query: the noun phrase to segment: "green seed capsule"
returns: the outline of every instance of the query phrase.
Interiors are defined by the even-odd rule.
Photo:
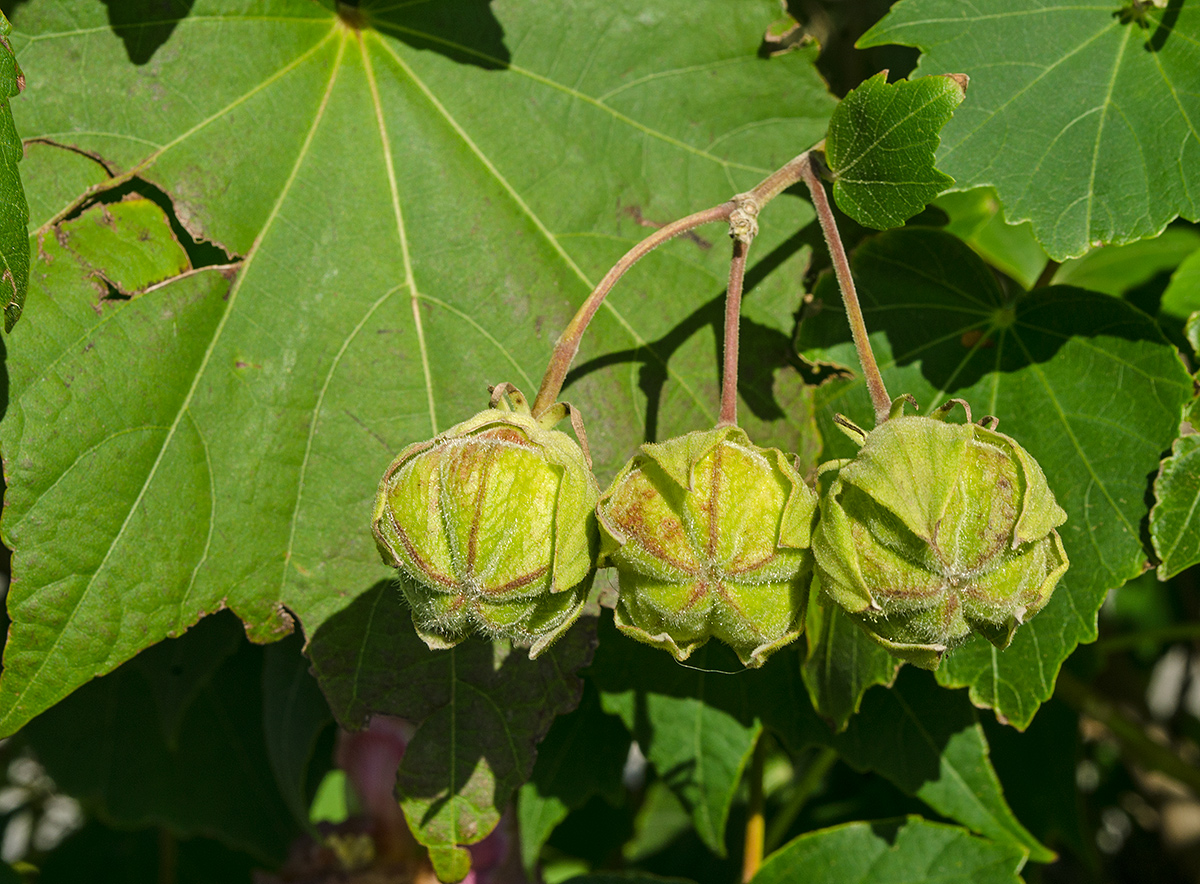
[[[864,437],[856,459],[827,467],[834,477],[821,501],[820,518],[812,545],[823,590],[848,612],[867,633],[897,656],[924,668],[936,669],[945,653],[975,632],[1002,649],[1009,644],[1016,628],[1044,606],[1069,563],[1056,528],[1066,521],[1037,462],[1012,438],[994,430],[994,419],[962,424],[943,421],[953,402],[929,417],[903,415],[903,400],[896,400],[891,418],[869,433],[852,428]]]
[[[641,641],[669,650],[680,662],[714,636],[732,647],[746,667],[759,667],[771,653],[801,635],[812,568],[810,544],[816,497],[779,450],[756,448],[740,428],[725,427],[642,447],[601,498],[597,509],[602,530],[602,553],[618,569],[620,590],[615,619],[620,630]]]
[[[572,438],[551,428],[564,412],[560,409],[547,419],[534,419],[522,395],[506,387],[508,401],[497,396],[494,406],[429,441],[410,446],[393,461],[380,483],[372,526],[383,561],[399,569],[401,588],[412,609],[416,630],[431,648],[449,648],[474,632],[528,646],[534,658],[577,620],[594,576],[598,538],[593,510],[599,490],[584,452]]]

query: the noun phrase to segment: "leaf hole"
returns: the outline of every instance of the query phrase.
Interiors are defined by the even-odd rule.
[[[145,179],[135,177],[119,185],[99,192],[92,198],[82,203],[62,220],[68,222],[96,204],[109,205],[127,200],[140,198],[149,200],[161,208],[169,222],[172,232],[187,254],[193,269],[215,266],[225,266],[239,262],[243,256],[227,251],[215,242],[194,237],[181,222],[173,200],[165,191]]]

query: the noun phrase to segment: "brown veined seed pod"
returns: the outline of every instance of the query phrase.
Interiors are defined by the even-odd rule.
[[[492,407],[432,439],[410,446],[393,461],[380,483],[371,525],[383,561],[398,569],[402,590],[411,608],[417,632],[432,649],[452,647],[474,632],[529,647],[533,659],[577,620],[594,577],[598,538],[593,509],[599,492],[586,452],[570,436],[552,428],[569,410],[561,404],[540,418],[534,418],[524,397],[507,383],[493,389]]]
[[[972,423],[968,404],[954,399],[927,417],[903,414],[906,396],[894,401],[891,417],[868,434],[846,421],[842,424],[863,447],[854,459],[822,466],[822,473],[833,479],[821,496],[820,517],[812,545],[822,588],[874,639],[897,656],[924,668],[937,669],[946,652],[975,632],[1000,648],[1008,646],[1016,629],[1045,605],[1069,563],[1057,529],[1066,519],[1038,463],[1014,439],[997,431],[994,417]],[[956,403],[967,411],[966,424],[948,423],[945,418]]]
[[[664,649],[682,662],[712,637],[730,645],[746,667],[760,667],[772,652],[796,639],[802,632],[813,559],[809,547],[817,499],[780,450],[755,447],[739,427],[724,427],[644,446],[612,483],[598,504],[604,558],[619,570],[619,596],[615,614],[616,625],[627,635]]]

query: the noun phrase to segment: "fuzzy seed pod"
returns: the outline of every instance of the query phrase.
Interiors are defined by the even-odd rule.
[[[746,667],[759,667],[771,653],[801,635],[812,568],[810,544],[816,498],[781,451],[754,446],[739,427],[723,427],[641,447],[600,500],[597,510],[602,530],[602,553],[619,571],[619,598],[615,615],[617,627],[633,638],[668,650],[681,662],[713,636],[731,646]]]
[[[924,668],[936,669],[945,653],[974,631],[1001,649],[1009,644],[1016,628],[1044,606],[1069,563],[1056,528],[1066,521],[1037,462],[1012,438],[996,431],[994,417],[971,424],[969,406],[956,399],[926,417],[903,415],[904,397],[894,402],[892,416],[868,434],[846,422],[863,447],[853,460],[827,465],[832,481],[821,500],[820,518],[812,546],[823,591],[846,610],[868,634],[895,655]],[[967,409],[967,424],[948,424],[944,418],[956,402]]]
[[[406,448],[389,467],[380,485],[371,527],[384,562],[398,569],[403,592],[411,607],[417,632],[431,648],[448,648],[475,632],[530,647],[530,658],[536,657],[578,618],[594,576],[598,536],[593,512],[599,490],[584,451],[569,435],[551,428],[567,412],[561,405],[540,419],[533,417],[523,396],[506,384],[494,391],[492,407],[435,438]]]

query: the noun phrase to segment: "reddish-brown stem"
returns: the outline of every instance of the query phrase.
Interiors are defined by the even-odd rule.
[[[591,293],[559,337],[532,408],[533,416],[540,416],[555,404],[571,364],[578,350],[583,333],[613,286],[636,262],[658,246],[679,235],[704,224],[728,219],[736,204],[731,200],[663,226],[631,249],[612,267]]]
[[[719,205],[691,215],[660,228],[625,254],[592,291],[557,341],[532,408],[534,417],[542,415],[555,405],[568,371],[577,353],[583,333],[613,286],[637,261],[661,244],[693,228],[716,221],[730,220],[731,234],[747,243],[753,237],[756,226],[755,219],[760,209],[789,187],[801,180],[805,170],[810,168],[807,150],[770,175],[752,190]],[[726,361],[731,351],[727,345]],[[725,407],[723,400],[722,413],[724,421]],[[737,351],[735,346],[732,351],[735,359]],[[739,276],[738,299],[741,290]],[[734,384],[736,388],[736,363]],[[744,248],[742,252],[744,270]]]
[[[722,386],[720,412],[717,426],[735,426],[737,422],[739,331],[742,294],[749,242],[735,239],[733,243],[733,251],[726,300]]]
[[[848,259],[837,229],[833,212],[820,179],[810,157],[802,155],[800,177],[808,187],[831,257],[836,277],[840,287],[857,354],[859,358],[875,412],[877,425],[887,420],[891,409],[891,401],[869,343],[868,335],[852,276]]]

